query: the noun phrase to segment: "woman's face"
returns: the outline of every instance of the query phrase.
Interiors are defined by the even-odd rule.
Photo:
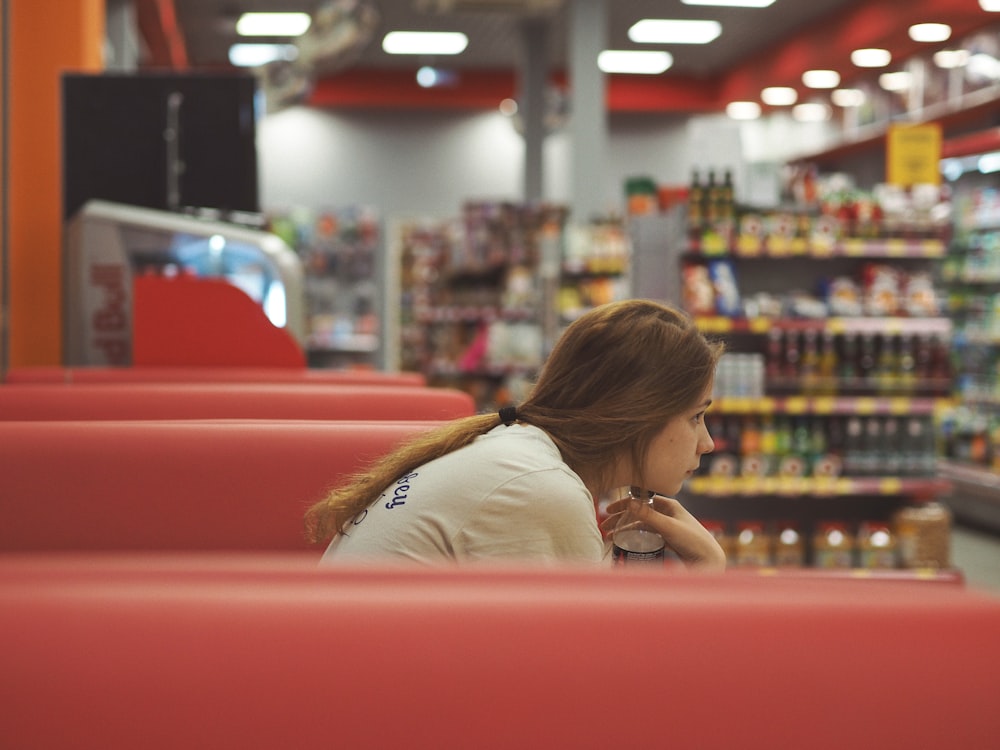
[[[710,384],[695,406],[672,419],[653,439],[646,457],[643,474],[647,488],[660,494],[673,496],[679,491],[682,485],[699,467],[701,455],[712,452],[714,444],[705,422],[705,413],[711,402],[712,388]]]

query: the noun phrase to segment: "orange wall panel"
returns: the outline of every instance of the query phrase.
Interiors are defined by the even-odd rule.
[[[9,176],[9,362],[10,366],[57,364],[61,363],[62,262],[61,73],[69,71],[99,72],[103,66],[105,7],[104,0],[9,0],[9,106],[8,119],[10,151]]]

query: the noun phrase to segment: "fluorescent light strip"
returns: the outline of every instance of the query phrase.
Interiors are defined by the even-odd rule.
[[[726,105],[726,113],[729,118],[736,120],[754,120],[759,118],[761,114],[761,107],[757,102],[747,101],[733,101]]]
[[[794,104],[797,100],[798,96],[797,92],[794,88],[788,87],[767,87],[761,91],[761,100],[766,104],[773,106],[786,106]]]
[[[836,105],[844,108],[861,106],[865,100],[865,92],[859,89],[838,89],[831,92],[831,101]]]
[[[840,82],[840,76],[838,72],[833,70],[818,70],[807,70],[802,75],[802,81],[805,86],[816,89],[832,89],[837,87]]]
[[[298,55],[298,49],[292,44],[263,44],[239,43],[231,46],[228,55],[229,60],[232,65],[240,67],[257,67],[281,60],[295,60]]]
[[[635,43],[661,44],[706,44],[718,38],[722,30],[721,23],[711,20],[642,19],[634,24],[628,31],[628,38]]]
[[[900,92],[908,90],[912,85],[913,76],[909,71],[898,71],[896,72],[884,73],[879,76],[878,81],[881,88],[887,91],[894,92]]]
[[[454,55],[459,54],[465,50],[468,44],[468,39],[465,34],[458,32],[431,32],[393,31],[386,34],[382,43],[383,50],[388,54],[411,55]]]
[[[758,8],[770,7],[776,0],[681,0],[683,5],[702,6],[735,7]]]
[[[851,60],[854,65],[858,67],[871,68],[885,67],[891,62],[892,58],[891,54],[888,50],[876,48],[856,49],[851,54]]]
[[[668,52],[662,51],[627,50],[604,50],[599,54],[597,63],[600,70],[606,73],[638,74],[655,75],[666,71],[673,63],[673,58]]]
[[[945,41],[950,38],[952,29],[949,25],[941,23],[921,23],[910,26],[908,30],[909,37],[914,41],[924,43],[935,43]]]
[[[962,67],[966,65],[970,58],[970,54],[968,50],[963,49],[959,50],[940,50],[933,55],[933,60],[936,65],[943,69],[950,69]]]
[[[242,14],[237,22],[236,29],[238,34],[242,36],[299,36],[307,31],[311,23],[311,18],[309,14],[302,12],[278,13],[260,13],[252,12]]]
[[[820,122],[828,120],[830,116],[830,111],[826,105],[818,102],[808,102],[796,105],[792,109],[792,115],[795,120],[799,122]]]

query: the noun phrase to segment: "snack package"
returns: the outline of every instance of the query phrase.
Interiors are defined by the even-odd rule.
[[[853,317],[862,315],[864,310],[862,300],[861,291],[853,279],[845,276],[840,276],[832,279],[827,286],[826,293],[827,305],[832,316]]]
[[[714,260],[709,265],[709,271],[715,295],[715,308],[717,313],[722,316],[735,317],[742,315],[742,305],[732,263],[728,260]]]
[[[682,272],[683,276],[683,297],[685,308],[691,315],[715,315],[715,290],[707,266],[693,263],[685,265]]]
[[[901,278],[898,270],[888,265],[876,263],[870,263],[865,266],[863,274],[864,282],[864,305],[865,313],[870,316],[889,316],[897,314],[901,306]]]
[[[938,315],[940,310],[931,275],[925,271],[911,273],[905,281],[904,309],[907,314],[914,317],[933,317]]]

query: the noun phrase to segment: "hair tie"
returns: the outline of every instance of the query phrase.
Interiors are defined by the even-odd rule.
[[[500,419],[503,424],[508,426],[517,421],[517,413],[516,406],[510,405],[501,408],[498,413]]]

